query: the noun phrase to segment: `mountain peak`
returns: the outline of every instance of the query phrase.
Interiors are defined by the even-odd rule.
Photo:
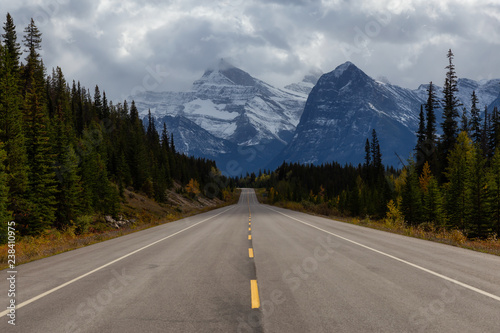
[[[334,76],[337,78],[341,76],[345,71],[352,67],[353,67],[356,69],[358,69],[352,62],[348,61],[338,66],[333,72]]]
[[[193,88],[199,87],[202,84],[207,83],[229,85],[251,86],[255,86],[255,79],[251,75],[244,71],[236,67],[227,61],[225,59],[221,58],[214,67],[206,70],[204,74],[200,80],[195,81]]]

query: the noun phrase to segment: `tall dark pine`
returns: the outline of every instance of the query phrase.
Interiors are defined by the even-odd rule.
[[[20,45],[17,41],[16,27],[10,14],[8,12],[6,20],[4,27],[4,34],[2,34],[5,50],[9,57],[14,70],[17,71],[19,68],[19,60],[21,53],[20,49]]]
[[[429,84],[429,88],[427,89],[428,95],[427,103],[425,104],[426,116],[427,123],[426,124],[426,138],[429,144],[434,144],[436,140],[436,120],[435,111],[439,106],[437,98],[435,93],[435,89],[432,80]]]
[[[471,97],[471,116],[469,125],[470,131],[470,135],[474,142],[476,143],[480,143],[482,135],[482,121],[479,108],[477,106],[478,99],[475,93],[475,91],[473,91]]]
[[[446,67],[447,70],[445,82],[443,90],[444,96],[443,101],[444,105],[443,116],[443,121],[441,124],[443,130],[442,149],[443,156],[446,156],[451,149],[452,149],[458,134],[458,125],[457,118],[459,117],[457,109],[460,103],[456,95],[458,91],[457,82],[457,77],[453,60],[454,56],[450,48],[447,55],[449,63]]]
[[[371,158],[370,143],[368,138],[367,137],[365,144],[365,167],[369,167],[371,163]]]
[[[371,154],[372,152],[372,163],[375,169],[381,169],[382,165],[382,161],[381,158],[382,156],[380,150],[380,146],[376,131],[374,128],[372,131]]]
[[[421,105],[419,116],[419,126],[417,132],[417,147],[421,147],[421,146],[424,142],[426,139],[426,130],[425,117],[423,109],[423,106]]]
[[[464,132],[468,134],[470,133],[470,129],[469,120],[467,114],[467,110],[464,108],[463,108],[461,120],[461,123],[460,132]]]
[[[495,152],[498,146],[500,139],[500,115],[497,107],[494,107],[493,111],[492,112],[490,124],[489,137],[488,141],[489,143],[489,151],[492,156]]]
[[[41,49],[42,35],[38,28],[36,26],[32,18],[30,23],[24,30],[25,34],[23,42],[24,42],[25,50],[28,54],[26,58],[26,64],[23,69],[24,93],[25,95],[30,89],[32,84],[34,84],[40,98],[43,98],[45,80],[45,69],[42,61],[40,57],[39,50]],[[39,101],[44,103],[43,99]]]

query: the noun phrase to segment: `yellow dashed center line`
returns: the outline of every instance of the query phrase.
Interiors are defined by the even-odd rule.
[[[260,302],[258,290],[257,280],[251,280],[251,297],[252,309],[259,308],[260,306]]]
[[[252,238],[252,236],[250,235],[248,235],[248,240],[251,240]]]

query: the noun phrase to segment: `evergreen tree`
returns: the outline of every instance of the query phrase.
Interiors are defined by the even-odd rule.
[[[435,89],[433,83],[431,81],[427,90],[428,94],[427,103],[425,104],[426,116],[427,123],[426,124],[426,138],[429,144],[435,145],[436,139],[436,121],[435,110],[439,107],[438,100],[435,93]]]
[[[43,105],[46,101],[43,99],[45,82],[45,68],[38,52],[41,48],[42,34],[36,26],[32,18],[30,23],[24,30],[25,34],[23,42],[24,42],[25,50],[28,54],[25,60],[27,62],[23,69],[24,94],[27,94],[30,90],[32,84],[36,91]]]
[[[7,224],[11,219],[11,213],[8,209],[8,194],[7,175],[5,171],[4,162],[6,158],[7,154],[3,149],[3,144],[0,140],[0,245],[6,243],[7,239]]]
[[[461,126],[460,131],[463,132],[467,133],[469,135],[470,133],[468,116],[467,115],[467,111],[464,107],[463,110],[461,120]]]
[[[491,165],[487,175],[488,179],[488,191],[487,193],[491,224],[494,232],[500,237],[500,150],[497,149],[491,161]]]
[[[490,157],[492,157],[496,151],[500,140],[500,116],[497,107],[494,107],[491,117],[490,124],[490,126],[488,134],[489,135],[488,142],[488,149],[490,153]]]
[[[489,232],[491,231],[488,218],[487,185],[486,171],[485,169],[486,161],[481,150],[475,144],[471,150],[470,158],[467,160],[468,176],[465,180],[467,193],[466,208],[466,229],[469,231],[469,235],[473,237],[480,237],[484,238],[488,236]]]
[[[367,137],[365,144],[365,165],[364,163],[365,168],[366,168],[370,167],[371,163],[371,156],[370,143],[368,138]]]
[[[409,166],[407,175],[405,183],[402,194],[402,212],[404,216],[407,223],[411,225],[419,225],[422,221],[422,194],[420,189],[417,171],[415,164],[412,160]]]
[[[32,83],[26,97],[25,105],[26,119],[26,133],[29,168],[29,200],[32,205],[28,217],[28,223],[25,225],[27,234],[36,234],[52,226],[55,220],[56,190],[55,173],[53,169],[54,157],[51,152],[52,148],[48,129],[49,121],[48,116],[45,112],[35,87],[34,79],[32,76]]]
[[[19,60],[21,53],[20,49],[20,45],[17,41],[16,27],[12,18],[8,12],[7,14],[6,21],[3,28],[5,33],[2,34],[4,46],[5,46],[5,51],[9,59],[10,65],[15,73],[19,68]]]
[[[443,89],[444,97],[443,101],[444,105],[442,127],[443,131],[442,150],[443,156],[446,156],[453,147],[456,141],[458,124],[457,122],[458,114],[457,108],[460,104],[457,95],[458,90],[457,83],[457,78],[453,61],[454,56],[450,48],[447,55],[449,62],[448,66],[446,66],[447,72],[445,82]]]
[[[94,106],[95,114],[97,115],[98,119],[102,119],[104,118],[103,107],[103,103],[102,103],[100,91],[98,86],[96,85],[94,93]]]
[[[470,131],[471,137],[474,143],[479,143],[481,142],[482,134],[482,122],[480,114],[480,111],[477,106],[478,99],[475,93],[475,91],[473,91],[471,97],[471,101],[472,105],[471,108]]]
[[[445,173],[448,181],[444,186],[444,188],[446,195],[446,208],[451,226],[459,228],[463,230],[468,230],[467,219],[467,204],[468,196],[466,182],[470,175],[469,161],[472,157],[472,152],[473,148],[471,140],[463,131],[458,137],[457,142],[454,147],[450,152],[448,156],[448,166]]]
[[[490,151],[489,151],[490,123],[490,115],[489,117],[487,106],[485,106],[484,115],[484,121],[481,132],[480,143],[480,147],[485,157],[491,157],[492,155]]]
[[[379,171],[382,167],[382,155],[380,151],[380,145],[377,136],[376,130],[374,128],[372,131],[371,154],[372,152],[372,163],[375,170]]]
[[[423,108],[422,104],[420,108],[419,119],[419,124],[418,129],[416,133],[417,139],[417,143],[415,149],[415,150],[417,154],[417,163],[419,164],[423,164],[425,160],[426,162],[428,158],[428,157],[426,153],[426,149],[425,145],[426,141],[426,132],[425,117],[423,109]]]
[[[21,92],[19,85],[19,74],[17,70],[17,64],[14,63],[16,57],[11,57],[7,47],[3,48],[0,47],[0,141],[5,142],[5,149],[7,156],[5,160],[5,169],[9,191],[9,200],[8,204],[9,210],[13,211],[14,215],[19,214],[26,209],[26,199],[28,187],[28,166],[25,137],[23,126],[23,104]],[[9,35],[9,29],[5,33]],[[15,38],[10,37],[15,42]]]

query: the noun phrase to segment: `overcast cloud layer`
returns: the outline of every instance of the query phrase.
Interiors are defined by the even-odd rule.
[[[349,59],[372,77],[384,76],[391,82],[407,88],[417,88],[419,84],[431,81],[441,86],[444,82],[447,49],[453,49],[458,76],[477,80],[495,78],[500,78],[500,5],[499,1],[451,0],[430,1],[426,0],[381,1],[363,0],[348,1],[336,0],[227,0],[213,1],[191,0],[16,0],[0,0],[3,23],[7,12],[13,15],[20,41],[31,16],[43,34],[43,59],[50,72],[52,67],[60,66],[68,81],[77,80],[92,91],[96,83],[116,102],[138,90],[187,90],[204,71],[222,57],[254,76],[279,87],[298,81],[313,68],[328,72]]]

